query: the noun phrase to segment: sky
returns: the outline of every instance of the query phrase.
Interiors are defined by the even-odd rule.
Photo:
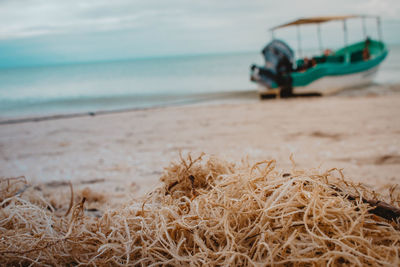
[[[301,17],[327,15],[362,14],[382,15],[384,40],[390,44],[400,44],[400,35],[398,31],[400,24],[400,0],[307,0],[303,1],[289,0],[233,0],[229,1],[215,0],[82,0],[0,0],[0,67],[11,67],[97,61],[119,60],[123,59],[179,55],[259,51],[270,39],[269,28]],[[324,46],[342,46],[342,25],[337,22],[331,22],[321,27]],[[310,26],[301,27],[303,48],[313,48],[318,44],[315,29]],[[363,38],[360,21],[349,21],[349,41]],[[291,46],[297,46],[296,32],[293,28],[276,33],[278,38],[286,39]],[[376,36],[376,22],[368,20],[367,24],[369,31],[367,35]]]

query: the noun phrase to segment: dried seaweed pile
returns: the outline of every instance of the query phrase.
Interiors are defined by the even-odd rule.
[[[22,179],[2,180],[0,190],[0,261],[4,264],[32,263],[54,265],[76,264],[107,265],[125,264],[146,266],[152,264],[187,265],[291,265],[296,263],[302,265],[400,265],[400,233],[397,222],[384,219],[371,213],[374,209],[365,199],[384,199],[397,207],[399,198],[394,190],[386,199],[361,185],[356,185],[344,180],[340,171],[334,169],[321,173],[314,170],[303,171],[294,169],[286,173],[275,170],[275,161],[260,162],[253,165],[243,162],[239,166],[211,157],[204,156],[194,159],[189,156],[176,163],[171,163],[161,178],[162,185],[149,194],[144,201],[132,203],[118,209],[107,211],[100,219],[86,215],[84,199],[73,206],[68,215],[58,212],[37,192],[27,189]],[[70,205],[66,202],[65,211]]]

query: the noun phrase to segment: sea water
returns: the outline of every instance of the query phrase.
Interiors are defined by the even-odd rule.
[[[30,117],[63,114],[152,107],[202,101],[212,101],[216,99],[234,100],[247,96],[246,92],[255,92],[257,86],[249,81],[249,67],[252,63],[263,64],[263,59],[259,52],[183,56],[126,60],[122,61],[73,64],[52,66],[27,67],[4,69],[0,69],[0,118],[19,117]],[[375,82],[380,83],[400,83],[400,46],[391,46],[388,58],[383,63]],[[251,94],[256,102],[257,94]]]

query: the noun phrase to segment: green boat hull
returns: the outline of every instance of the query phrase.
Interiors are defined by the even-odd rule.
[[[291,72],[292,80],[292,84],[293,88],[300,87],[307,87],[319,80],[327,77],[336,78],[344,77],[350,75],[354,75],[360,73],[368,73],[369,70],[377,70],[377,68],[387,55],[388,54],[388,50],[384,43],[374,40],[370,40],[369,48],[370,58],[364,61],[362,53],[365,46],[365,42],[359,42],[335,51],[334,55],[325,57],[323,62],[319,62],[314,66],[302,72]],[[274,88],[278,88],[277,84],[273,83],[271,87]],[[301,59],[296,62],[299,65],[303,64]],[[322,56],[320,57],[315,57],[317,61],[323,58]]]

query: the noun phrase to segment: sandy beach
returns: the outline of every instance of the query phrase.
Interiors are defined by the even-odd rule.
[[[33,183],[46,183],[71,180],[77,189],[87,188],[113,196],[108,204],[142,196],[156,185],[161,174],[170,161],[179,159],[179,152],[196,155],[202,152],[217,155],[231,161],[238,161],[247,156],[252,161],[275,158],[279,169],[291,169],[291,162],[289,158],[292,153],[298,168],[342,168],[347,178],[367,184],[380,191],[400,182],[400,121],[397,117],[400,112],[400,94],[395,93],[390,95],[351,96],[338,96],[321,98],[262,101],[251,103],[190,105],[132,111],[123,113],[4,125],[0,125],[0,177],[24,176]]]

